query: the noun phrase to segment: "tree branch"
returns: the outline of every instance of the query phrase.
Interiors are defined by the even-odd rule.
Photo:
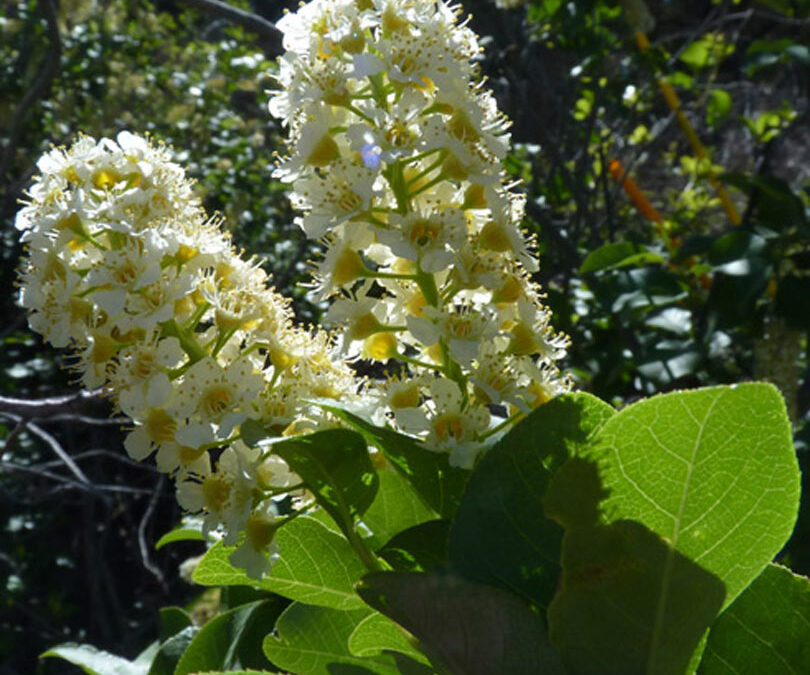
[[[262,39],[264,50],[269,56],[277,56],[283,53],[282,38],[284,34],[271,22],[258,15],[239,9],[219,0],[181,0],[186,4],[193,6],[207,13],[230,21],[256,34]]]
[[[49,421],[55,418],[63,419],[67,416],[72,417],[79,415],[95,414],[101,416],[109,412],[109,406],[101,389],[91,391],[82,391],[74,394],[31,400],[20,399],[0,396],[0,415],[14,416],[27,420],[38,419],[42,421]]]

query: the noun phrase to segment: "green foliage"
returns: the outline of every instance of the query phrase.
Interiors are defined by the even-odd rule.
[[[792,531],[798,504],[798,475],[788,419],[775,391],[758,384],[671,394],[620,409],[626,402],[664,390],[769,377],[785,392],[798,434],[799,461],[805,463],[807,337],[810,299],[807,217],[810,204],[799,104],[807,95],[809,52],[794,23],[810,17],[808,2],[714,2],[712,32],[704,33],[678,3],[657,3],[648,52],[639,52],[618,3],[534,0],[523,10],[501,12],[488,1],[464,3],[476,29],[494,37],[480,64],[514,123],[515,148],[505,165],[528,191],[528,226],[540,235],[543,281],[557,324],[572,335],[569,364],[579,384],[621,410],[581,393],[542,406],[502,439],[469,475],[409,439],[334,410],[352,429],[274,444],[310,487],[321,509],[287,522],[275,535],[280,554],[271,575],[258,583],[230,564],[231,548],[216,543],[196,568],[197,583],[259,590],[273,599],[232,606],[200,629],[180,611],[164,612],[161,641],[132,661],[87,646],[61,645],[46,652],[99,675],[193,672],[397,673],[498,672],[496,638],[504,640],[509,674],[559,658],[570,673],[649,672],[752,673],[802,671],[808,660],[808,580],[771,563]],[[273,152],[282,146],[263,109],[271,60],[241,28],[215,26],[202,14],[171,2],[158,4],[111,2],[103,13],[62,4],[60,65],[50,90],[28,113],[10,162],[0,163],[4,186],[3,280],[10,290],[18,249],[10,218],[33,161],[50,142],[67,142],[77,131],[107,136],[124,127],[148,131],[176,147],[178,158],[196,178],[208,209],[222,212],[238,243],[261,256],[307,321],[320,313],[297,285],[312,250],[293,224],[283,187],[270,181]],[[13,3],[0,25],[0,128],[4,131],[51,48],[37,1]],[[3,393],[20,396],[49,393],[67,383],[52,357],[12,318],[0,349]],[[50,537],[38,549],[26,531],[71,532],[57,509],[41,508],[19,516],[32,527],[7,528],[10,555],[21,563],[5,584],[12,608],[26,590],[53,586]],[[666,75],[708,152],[703,158],[690,149],[653,81]],[[789,351],[768,328],[776,319],[797,333],[797,357],[778,376],[755,350],[769,340],[777,353]],[[62,623],[87,613],[66,582],[35,600]],[[50,460],[46,446],[23,432],[3,457],[28,468]],[[607,169],[617,157],[663,218],[651,221]],[[810,570],[802,522],[782,561]],[[743,222],[733,226],[722,208],[712,176],[728,188]],[[14,654],[14,619],[4,619],[2,648]],[[159,539],[162,547],[195,535],[181,528]],[[75,447],[117,447],[121,440],[107,436]],[[359,595],[354,587],[372,564],[397,570],[366,576]],[[430,659],[413,646],[394,621],[418,637]],[[4,308],[8,317],[20,317],[9,291]],[[150,630],[128,631],[128,650]],[[0,437],[7,438],[15,424],[3,422]],[[756,19],[740,24],[733,16],[749,13]],[[19,472],[2,485],[17,490]]]
[[[281,616],[276,625],[277,636],[269,635],[264,642],[264,651],[268,658],[279,667],[301,675],[330,675],[341,672],[372,673],[379,675],[398,675],[400,672],[393,657],[386,655],[357,656],[351,653],[348,645],[353,633],[373,613],[368,609],[342,611],[293,603]]]
[[[448,575],[429,575],[407,572],[382,572],[365,576],[357,591],[365,601],[400,624],[416,637],[435,663],[451,672],[473,675],[531,675],[535,673],[562,674],[558,660],[548,644],[543,623],[526,605],[504,591]]]
[[[454,568],[471,579],[502,587],[545,607],[553,596],[558,578],[562,530],[558,524],[543,516],[545,494],[556,470],[568,457],[576,455],[613,413],[609,406],[585,393],[560,397],[537,409],[502,439],[480,462],[471,476],[467,492],[453,523],[449,545],[450,560]]]
[[[771,564],[757,578],[716,621],[711,630],[699,671],[701,675],[722,675],[734,673],[745,675],[767,672],[776,668],[781,672],[800,673],[810,661],[810,644],[805,635],[810,618],[810,584],[806,578],[794,574],[784,567]]]
[[[571,674],[643,673],[657,675],[724,672],[771,662],[777,651],[789,669],[806,657],[810,621],[794,621],[786,631],[783,617],[810,612],[810,582],[770,563],[790,535],[798,508],[798,468],[783,400],[772,385],[753,383],[672,393],[640,401],[617,412],[590,394],[568,394],[545,404],[517,424],[475,467],[453,520],[433,520],[404,477],[385,468],[379,481],[358,481],[358,475],[377,475],[360,434],[341,429],[273,444],[288,457],[296,447],[303,479],[309,480],[322,510],[288,520],[277,532],[278,557],[269,576],[255,581],[228,562],[233,548],[216,543],[196,567],[195,580],[206,585],[247,586],[272,594],[266,599],[245,598],[198,630],[188,626],[186,614],[175,609],[164,613],[164,631],[149,673],[185,675],[208,669],[275,668],[299,675],[346,673]],[[82,647],[58,648],[48,655],[81,660],[101,675],[136,672],[132,663]],[[365,540],[358,536],[359,517],[370,530]]]
[[[362,606],[354,591],[354,584],[365,570],[362,562],[357,559],[351,547],[343,537],[330,530],[313,518],[302,516],[283,527],[277,534],[277,541],[280,551],[280,559],[273,567],[271,575],[259,581],[250,578],[243,571],[233,567],[227,560],[236,548],[218,543],[208,551],[195,569],[194,580],[199,584],[211,586],[246,585],[277,593],[291,599],[311,604],[339,609],[350,609]]]

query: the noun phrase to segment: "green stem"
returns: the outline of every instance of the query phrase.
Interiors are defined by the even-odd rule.
[[[197,341],[189,331],[181,330],[174,318],[160,324],[162,337],[175,337],[179,340],[181,347],[190,359],[190,363],[194,363],[208,356],[207,352]]]
[[[348,540],[360,559],[369,571],[374,572],[385,571],[386,567],[384,566],[359,535],[352,524],[344,530]]]
[[[427,183],[423,185],[416,190],[409,193],[409,199],[414,197],[423,192],[431,188],[446,179],[444,172],[442,172],[433,179]]]
[[[415,276],[415,280],[427,302],[434,307],[440,307],[439,301],[440,301],[438,289],[433,275],[422,271],[420,271]]]

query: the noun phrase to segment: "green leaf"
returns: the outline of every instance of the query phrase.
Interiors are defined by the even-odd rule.
[[[377,491],[379,480],[368,453],[363,437],[358,433],[344,429],[332,429],[294,438],[273,445],[273,451],[285,460],[293,471],[301,477],[318,502],[335,520],[347,534],[353,530],[355,521],[366,511],[373,501]]]
[[[192,620],[190,615],[183,608],[170,606],[171,607],[164,607],[159,609],[160,623],[161,627],[160,636],[160,642],[164,642],[182,630],[192,625]]]
[[[258,622],[263,629],[261,634],[266,634],[279,614],[281,607],[277,600],[263,600],[240,606],[220,614],[212,619],[203,626],[191,642],[178,662],[174,675],[187,675],[204,670],[218,670],[257,665],[263,667],[270,663],[242,663],[240,651],[244,648],[243,641],[246,634],[250,634],[249,627],[252,622]],[[255,633],[251,637],[256,638]]]
[[[342,609],[350,609],[364,606],[354,589],[354,585],[366,570],[355,552],[343,536],[337,534],[316,520],[305,516],[300,516],[280,529],[276,535],[281,555],[273,566],[270,577],[262,581],[263,587],[286,597],[309,604]]]
[[[379,487],[374,501],[363,516],[363,522],[374,534],[374,539],[382,546],[395,534],[421,523],[435,519],[437,515],[433,510],[425,506],[410,484],[401,474],[390,468],[378,471]]]
[[[712,128],[717,129],[725,123],[731,110],[732,98],[726,91],[718,89],[712,89],[706,108],[706,121]]]
[[[152,661],[148,671],[148,675],[174,675],[175,669],[182,656],[200,629],[195,626],[187,626],[161,643]]]
[[[426,665],[430,665],[426,657],[418,651],[409,643],[401,629],[392,621],[384,615],[377,612],[373,612],[361,621],[356,627],[349,638],[348,647],[351,653],[357,656],[375,656],[388,651],[394,651],[404,654],[417,661]]]
[[[164,534],[155,544],[155,550],[159,550],[168,544],[181,541],[205,541],[203,535],[199,528],[178,527]]]
[[[65,643],[52,648],[42,654],[40,658],[49,657],[57,657],[76,665],[90,675],[146,675],[148,668],[148,664],[136,664],[123,658],[98,649],[92,646],[73,643]]]
[[[349,652],[348,642],[357,626],[372,613],[370,609],[343,611],[307,605],[295,602],[283,612],[276,624],[276,635],[268,635],[262,644],[267,657],[275,666],[299,675],[334,675],[341,673],[361,675],[371,673],[382,675],[400,675],[392,656],[384,655],[360,657]]]
[[[544,515],[543,501],[554,470],[588,444],[588,439],[615,413],[611,407],[589,394],[578,393],[558,397],[538,408],[518,424],[483,457],[474,471],[451,531],[449,555],[452,566],[468,578],[506,588],[544,606],[550,601],[557,583],[562,528]]]
[[[595,437],[590,457],[597,462],[602,483],[609,495],[601,505],[607,523],[630,518],[642,523],[672,544],[676,550],[721,579],[726,586],[726,606],[760,573],[789,538],[797,515],[799,492],[799,472],[784,402],[777,389],[769,384],[751,383],[727,387],[717,387],[653,397],[628,407],[609,419]],[[665,578],[661,601],[671,594]]]
[[[281,552],[269,575],[258,581],[251,579],[243,570],[232,567],[228,559],[235,548],[218,543],[207,552],[196,568],[193,577],[195,582],[208,586],[249,585],[279,594],[288,598],[312,604],[340,609],[348,609],[364,606],[355,592],[354,585],[366,569],[346,539],[313,518],[306,516],[299,516],[279,529],[275,537]]]
[[[781,673],[798,675],[806,672],[810,661],[810,580],[794,574],[786,568],[771,563],[760,575],[715,622],[711,629],[703,659],[698,672],[702,675],[759,675],[763,673]]]
[[[664,259],[661,255],[630,242],[624,241],[606,244],[588,254],[580,268],[578,273],[583,274],[629,266],[639,266],[650,263],[662,263]]]
[[[469,475],[468,471],[450,466],[446,454],[429,451],[420,443],[409,437],[385,428],[377,427],[354,415],[338,408],[326,408],[331,412],[350,424],[365,437],[368,442],[381,450],[386,457],[402,475],[406,478],[428,506],[443,517],[452,517],[459,503]]]
[[[751,199],[755,217],[757,222],[775,231],[780,231],[790,228],[806,228],[807,222],[804,205],[800,196],[795,193],[787,182],[782,179],[769,175],[752,175],[740,173],[729,173],[721,175],[721,180],[745,192]]]
[[[404,627],[418,639],[433,662],[445,664],[451,673],[463,673],[467,675],[555,675],[562,673],[556,655],[548,644],[545,628],[541,620],[528,606],[506,591],[449,575],[402,572],[380,572],[366,575],[357,589],[367,603]]]
[[[621,675],[642,672],[646,675],[683,675],[692,654],[722,605],[724,594],[723,582],[675,551],[657,535],[637,522],[619,521],[612,524],[573,528],[567,531],[563,543],[561,588],[548,609],[549,636],[570,672],[579,675]],[[666,580],[669,590],[666,603],[660,603],[662,580]]]
[[[379,555],[385,559],[394,569],[409,571],[431,571],[445,567],[447,563],[447,552],[450,533],[450,522],[446,520],[433,520],[421,524],[404,531],[394,537],[379,551]]]

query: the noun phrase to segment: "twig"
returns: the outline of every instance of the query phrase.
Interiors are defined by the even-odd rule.
[[[210,14],[230,21],[258,35],[263,39],[265,52],[270,56],[277,56],[283,53],[282,32],[271,22],[258,15],[239,9],[219,0],[181,0],[186,4],[193,6]]]
[[[30,400],[0,396],[0,414],[19,417],[25,420],[52,418],[62,415],[71,415],[98,412],[105,400],[102,390],[98,389],[91,391],[83,391],[73,394]]]
[[[153,491],[146,510],[138,525],[138,542],[143,566],[156,578],[164,593],[168,594],[169,590],[165,577],[159,567],[152,561],[146,541],[146,529],[154,514],[157,505],[165,484],[165,476],[161,474]]]
[[[42,469],[37,465],[22,465],[11,462],[4,461],[0,461],[0,473],[5,470],[32,474],[40,477],[49,479],[63,484],[67,487],[77,488],[81,490],[95,494],[104,493],[121,493],[139,495],[153,494],[151,490],[118,485],[85,483]]]

